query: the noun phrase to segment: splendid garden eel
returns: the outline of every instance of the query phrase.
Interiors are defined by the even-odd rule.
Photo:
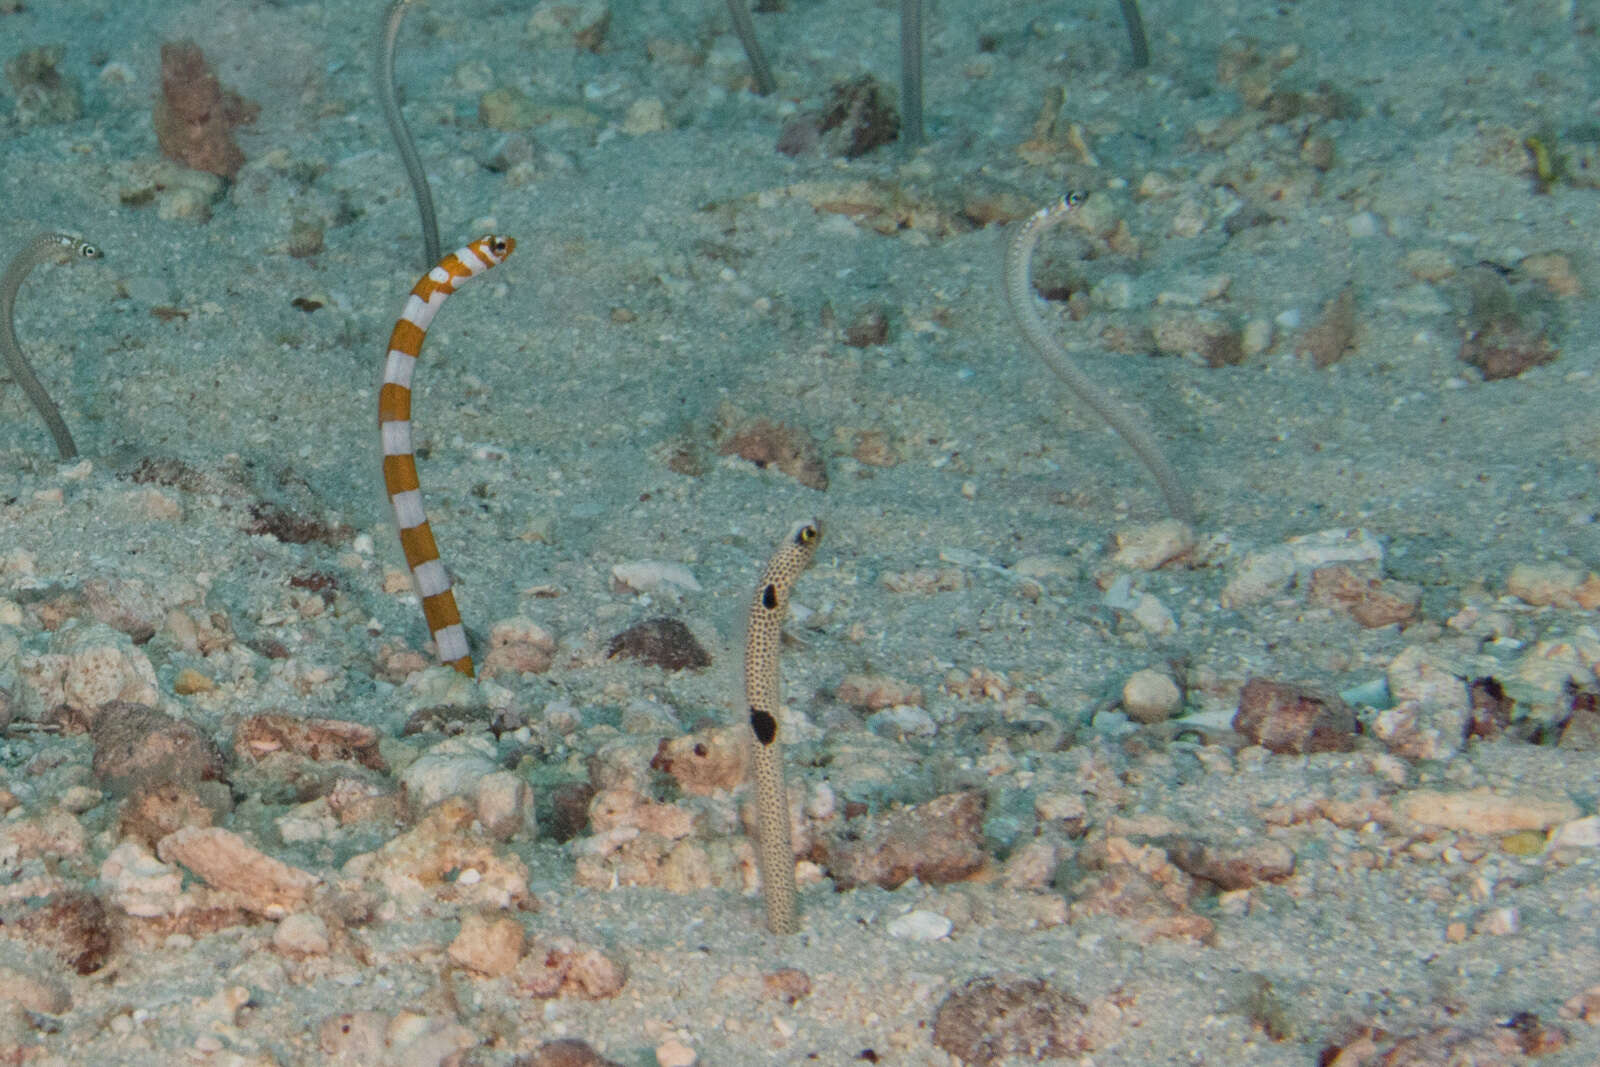
[[[13,258],[0,279],[0,350],[8,373],[21,387],[47,427],[56,445],[61,461],[76,459],[77,453],[75,443],[55,404],[35,374],[18,341],[13,322],[15,303],[22,283],[35,266],[52,257],[65,254],[77,259],[99,259],[103,255],[98,247],[73,234],[50,232],[35,237]]]
[[[744,666],[746,703],[752,732],[757,801],[758,853],[768,928],[775,934],[788,934],[798,930],[795,868],[780,742],[781,713],[779,659],[782,622],[787,612],[791,588],[811,562],[823,532],[819,521],[799,522],[785,538],[767,564],[750,607]]]
[[[390,337],[379,399],[379,421],[383,458],[383,474],[406,562],[411,571],[421,607],[441,661],[470,677],[475,672],[465,633],[451,587],[451,579],[442,562],[423,506],[411,434],[411,378],[429,325],[446,299],[460,286],[503,261],[515,248],[515,239],[488,234],[447,255],[415,284]]]

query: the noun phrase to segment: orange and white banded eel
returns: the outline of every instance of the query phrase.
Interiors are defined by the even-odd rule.
[[[446,256],[415,284],[390,336],[378,408],[385,486],[392,506],[400,541],[440,661],[471,677],[474,669],[466,636],[452,591],[451,579],[443,564],[424,509],[413,448],[411,425],[411,378],[429,325],[449,295],[465,283],[503,261],[515,248],[514,238],[488,234]]]

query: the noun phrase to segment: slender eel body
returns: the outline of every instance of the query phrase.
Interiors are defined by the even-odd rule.
[[[1087,194],[1072,192],[1034,214],[1019,228],[1010,243],[1004,262],[1004,281],[1007,300],[1017,326],[1039,359],[1085,404],[1096,412],[1138,455],[1157,482],[1173,516],[1192,526],[1194,521],[1190,495],[1167,460],[1153,436],[1087,376],[1046,329],[1035,308],[1031,280],[1031,260],[1041,235],[1075,210]]]
[[[399,105],[395,80],[395,52],[399,29],[407,9],[416,0],[392,0],[380,29],[375,67],[375,92],[381,104],[387,124],[398,149],[417,204],[425,246],[426,262],[431,264],[440,261],[442,249],[431,191],[424,169]]]
[[[1131,58],[1133,67],[1141,69],[1147,67],[1150,61],[1148,41],[1137,0],[1119,0],[1130,42]]]
[[[776,89],[776,82],[770,65],[756,37],[754,26],[746,0],[727,0],[727,5],[734,28],[747,54],[758,95],[771,95]]]
[[[423,506],[413,448],[411,428],[411,379],[428,327],[447,297],[462,285],[506,259],[516,247],[513,238],[487,235],[448,255],[416,283],[390,336],[378,410],[383,456],[383,474],[405,558],[440,660],[471,677],[474,669],[460,615]]]
[[[901,92],[900,107],[902,120],[899,134],[902,150],[908,153],[913,152],[925,142],[923,119],[923,55],[922,0],[901,0],[900,9]]]
[[[3,356],[7,372],[17,381],[48,428],[63,462],[77,457],[75,443],[56,406],[35,374],[20,345],[14,330],[14,307],[21,285],[33,268],[47,259],[65,254],[80,259],[99,259],[103,255],[98,247],[74,235],[54,232],[38,235],[13,258],[0,278],[0,352]]]
[[[773,934],[789,934],[798,929],[794,857],[780,743],[780,687],[779,660],[781,629],[793,585],[812,560],[823,532],[815,520],[795,525],[766,566],[750,608],[744,670],[749,721],[752,729],[757,802],[758,850],[767,923]]]

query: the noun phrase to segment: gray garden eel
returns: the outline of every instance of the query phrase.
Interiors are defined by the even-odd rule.
[[[776,82],[770,65],[758,41],[749,9],[744,0],[727,0],[727,6],[736,32],[747,54],[758,95],[771,95],[776,89]]]
[[[382,107],[388,126],[401,157],[419,212],[425,248],[425,266],[431,267],[443,257],[434,205],[427,177],[400,108],[395,81],[395,52],[398,33],[406,11],[415,0],[392,0],[380,29],[376,60],[374,89]]]
[[[750,609],[744,666],[746,699],[752,732],[757,802],[758,853],[767,923],[774,934],[791,934],[798,930],[797,899],[794,857],[780,743],[781,708],[779,662],[781,631],[792,587],[811,562],[822,535],[821,523],[814,520],[797,524],[779,546],[765,568]]]
[[[99,259],[103,254],[98,247],[73,234],[51,232],[38,235],[13,258],[0,279],[0,349],[8,373],[21,386],[53,437],[62,461],[70,461],[78,456],[75,443],[56,406],[35,374],[20,345],[14,329],[14,309],[19,290],[24,280],[34,267],[48,259],[66,254],[76,259]]]
[[[1088,194],[1071,191],[1057,201],[1033,214],[1017,231],[1011,241],[1004,261],[1004,283],[1007,301],[1017,325],[1035,354],[1081,401],[1096,412],[1139,456],[1156,480],[1173,517],[1193,527],[1194,517],[1190,495],[1162,452],[1154,437],[1084,373],[1048,332],[1036,310],[1031,282],[1031,261],[1041,235],[1073,212]]]

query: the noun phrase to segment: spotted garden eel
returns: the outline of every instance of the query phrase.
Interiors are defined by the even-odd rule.
[[[1036,355],[1082,402],[1097,413],[1140,458],[1158,483],[1172,516],[1191,526],[1195,523],[1190,495],[1162,452],[1154,437],[1120,405],[1095,384],[1048,332],[1034,305],[1031,277],[1032,258],[1042,234],[1076,210],[1088,194],[1071,192],[1033,214],[1014,234],[1006,254],[1003,275],[1007,302],[1019,329]]]
[[[821,524],[815,520],[796,524],[767,563],[751,605],[744,663],[746,701],[752,733],[757,799],[758,852],[768,928],[775,934],[795,933],[798,927],[794,857],[780,743],[780,685],[779,662],[781,626],[788,609],[791,588],[813,559],[822,534]]]
[[[515,249],[515,239],[488,234],[446,256],[416,283],[390,336],[378,407],[384,478],[405,559],[411,571],[426,622],[433,637],[439,659],[469,677],[474,675],[473,664],[448,573],[443,565],[423,505],[413,449],[411,427],[411,378],[429,325],[449,295],[465,283],[503,261]]]
[[[8,373],[19,384],[50,432],[62,461],[70,461],[78,456],[75,443],[56,406],[35,374],[20,345],[14,329],[14,307],[21,285],[33,268],[51,257],[65,254],[77,259],[95,260],[102,257],[101,249],[78,236],[66,233],[50,232],[35,237],[13,258],[0,278],[0,350]]]
[[[375,91],[383,110],[386,121],[399,153],[417,204],[425,247],[425,262],[437,262],[441,257],[442,249],[431,191],[423,166],[400,108],[395,81],[395,53],[398,34],[407,9],[416,0],[393,0],[380,27],[375,67]]]

